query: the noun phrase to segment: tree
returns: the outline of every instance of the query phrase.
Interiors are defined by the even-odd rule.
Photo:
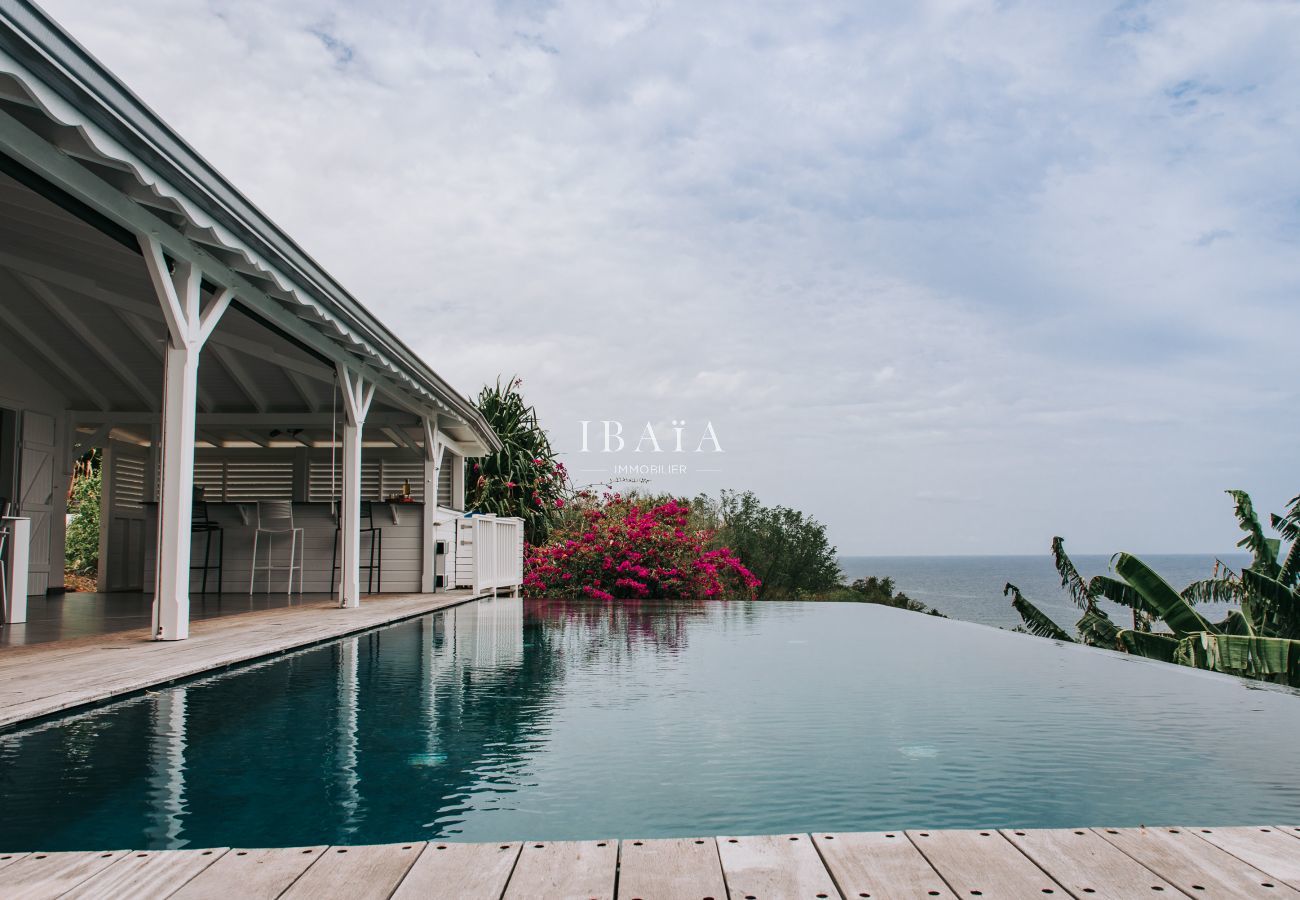
[[[1286,514],[1271,516],[1271,524],[1281,537],[1267,537],[1247,493],[1233,489],[1234,511],[1244,536],[1237,545],[1253,553],[1252,565],[1238,575],[1224,568],[1209,579],[1195,582],[1179,593],[1137,556],[1119,552],[1111,562],[1117,577],[1099,575],[1084,583],[1065,552],[1062,538],[1053,538],[1052,553],[1063,586],[1084,612],[1076,626],[1083,643],[1111,648],[1146,657],[1246,677],[1300,686],[1300,549],[1300,495],[1289,501]],[[1068,635],[1020,594],[1015,585],[1007,584],[1003,594],[1014,594],[1013,603],[1031,633],[1069,640]],[[1120,629],[1096,603],[1100,597],[1133,610],[1133,628]],[[1195,608],[1201,602],[1224,602],[1236,605],[1221,622],[1212,623]],[[1169,630],[1154,631],[1151,626],[1158,621]],[[1284,541],[1291,547],[1283,554]]]
[[[724,490],[716,504],[708,497],[697,498],[696,505],[709,511],[718,520],[717,541],[731,548],[762,583],[757,598],[794,597],[833,590],[841,585],[841,574],[836,556],[836,549],[827,539],[825,526],[801,512],[782,506],[764,506],[751,491],[740,493]]]
[[[547,432],[541,427],[535,408],[525,403],[521,391],[522,379],[515,377],[503,386],[500,379],[493,385],[485,386],[478,397],[477,406],[503,443],[502,451],[478,459],[466,467],[466,508],[505,517],[519,517],[524,520],[526,542],[536,545],[544,542],[557,516],[567,502],[568,486],[567,471],[552,449]]]

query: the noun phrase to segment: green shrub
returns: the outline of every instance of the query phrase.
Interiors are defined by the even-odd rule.
[[[66,569],[74,574],[92,576],[98,572],[100,539],[100,520],[102,473],[98,467],[90,468],[80,469],[74,476],[70,506],[76,510],[67,528],[65,542]]]

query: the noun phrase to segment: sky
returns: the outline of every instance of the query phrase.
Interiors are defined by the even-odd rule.
[[[739,489],[816,516],[845,555],[1043,553],[1058,533],[1073,552],[1228,552],[1239,536],[1225,488],[1246,488],[1266,512],[1299,493],[1296,350],[1300,316],[1300,4],[1293,2],[806,2],[342,2],[338,0],[41,0],[55,18],[460,391],[473,395],[485,383],[516,374],[579,485],[617,480],[616,465],[660,467],[632,486],[686,495]],[[622,423],[625,451],[603,453],[603,420]],[[630,452],[649,422],[663,452]]]

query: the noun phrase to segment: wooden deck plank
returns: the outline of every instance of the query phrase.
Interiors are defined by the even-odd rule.
[[[907,835],[954,892],[961,896],[977,896],[990,900],[1005,898],[1020,900],[1027,897],[1067,896],[1066,891],[994,829],[977,831],[906,831]]]
[[[1272,826],[1285,833],[1296,838],[1300,838],[1300,826],[1289,825],[1281,825],[1279,826]]]
[[[713,838],[623,840],[620,845],[618,891],[619,900],[727,900],[727,891],[716,843]]]
[[[65,893],[92,876],[122,860],[129,851],[118,850],[114,851],[78,851],[43,853],[32,853],[6,867],[0,880],[5,900],[47,900]]]
[[[426,846],[422,841],[402,844],[366,845],[343,847],[333,846],[316,856],[316,860],[281,896],[286,899],[315,900],[325,897],[345,897],[351,900],[388,900]]]
[[[1291,887],[1300,890],[1300,841],[1296,841],[1285,832],[1270,826],[1255,827],[1207,828],[1184,828],[1190,832],[1262,871],[1276,878]]]
[[[1119,900],[1131,898],[1150,898],[1155,891],[1175,898],[1181,894],[1175,887],[1090,830],[1086,829],[1035,829],[1031,830],[1003,830],[1002,834],[1034,863],[1076,897],[1091,895]]]
[[[163,851],[135,851],[90,877],[62,896],[71,900],[135,900],[142,897],[166,897],[218,860],[228,848]]]
[[[768,900],[779,898],[834,898],[839,894],[809,835],[786,834],[762,836],[726,836],[717,838],[717,845],[727,886],[732,899],[753,897]]]
[[[312,601],[297,606],[253,611],[193,622],[190,639],[174,642],[152,641],[148,628],[0,650],[0,729],[28,720],[92,704],[117,696],[419,616],[475,599],[469,590],[432,594],[390,595],[365,599],[360,607],[342,610],[329,601]]]
[[[258,849],[233,848],[171,895],[171,900],[231,900],[233,884],[238,886],[238,896],[243,900],[274,900],[290,887],[328,848],[324,845],[309,847]]]
[[[600,841],[532,841],[524,843],[506,892],[504,900],[612,900],[614,895],[618,848],[616,840]]]
[[[0,870],[11,864],[23,858],[29,854],[20,852],[21,853],[10,853],[0,854]]]
[[[1300,897],[1300,893],[1278,882],[1274,878],[1181,828],[1135,828],[1113,829],[1092,829],[1114,845],[1191,896],[1215,900],[1222,898],[1261,898]]]
[[[953,898],[953,894],[935,870],[901,831],[882,832],[814,834],[812,840],[843,895],[852,898],[868,896],[877,900],[911,900],[930,897]]]
[[[393,900],[499,900],[504,893],[522,846],[520,842],[504,842],[499,844],[445,843],[430,842],[403,879],[393,896]]]

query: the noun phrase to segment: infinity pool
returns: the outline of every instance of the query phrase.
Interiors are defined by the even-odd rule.
[[[1235,824],[1300,820],[1300,785],[1293,766],[1300,739],[1300,695],[1291,691],[973,625],[873,606],[805,603],[599,605],[500,599],[473,604],[0,736],[0,850],[364,843],[439,838],[458,840],[545,839],[945,827],[1168,823]]]

